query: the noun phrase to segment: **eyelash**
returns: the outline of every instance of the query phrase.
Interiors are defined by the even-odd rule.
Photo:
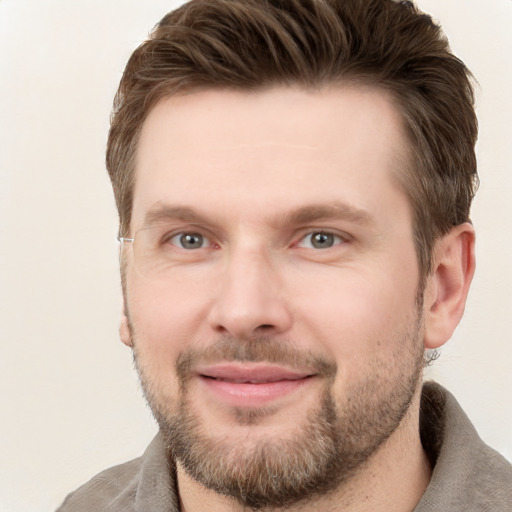
[[[332,237],[333,243],[327,247],[306,247],[308,248],[312,248],[320,250],[324,250],[329,249],[336,246],[341,245],[347,241],[344,237],[338,234],[329,231],[321,230],[313,231],[306,234],[301,238],[297,244],[297,246],[306,248],[303,244],[309,237],[311,240],[311,246],[315,244],[313,237],[317,236],[328,237]],[[316,241],[319,242],[319,240]]]
[[[208,237],[198,232],[192,231],[183,231],[178,233],[170,235],[166,237],[165,241],[179,248],[178,244],[172,243],[173,239],[180,238],[180,243],[182,238],[187,236],[192,237],[202,237],[203,244],[199,247],[190,250],[194,250],[206,248],[202,246],[205,241],[211,243]],[[185,247],[181,246],[182,249],[186,249]]]
[[[298,241],[290,245],[307,249],[326,250],[347,243],[349,238],[347,235],[341,234],[326,230],[316,229],[318,230],[311,230],[303,234],[298,240]],[[210,237],[205,235],[199,231],[191,230],[171,233],[164,237],[163,243],[168,243],[180,249],[193,251],[210,247],[218,247],[218,244],[212,244]],[[314,247],[314,240],[309,244],[313,246],[307,247],[305,244],[307,239],[315,236],[332,237],[333,241],[332,244],[327,247]],[[203,242],[200,247],[190,248],[183,247],[183,240],[181,239],[186,236],[194,237],[201,237]],[[173,239],[180,239],[174,243]]]

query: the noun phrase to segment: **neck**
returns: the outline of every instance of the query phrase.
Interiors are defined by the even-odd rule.
[[[419,435],[419,404],[420,394],[418,394],[408,413],[398,428],[371,458],[363,468],[342,486],[329,495],[312,498],[280,511],[283,512],[303,512],[307,510],[321,510],[329,512],[406,512],[414,509],[421,498],[430,480],[431,470],[427,457],[423,450]],[[220,495],[204,487],[189,476],[178,463],[177,470],[178,485],[182,512],[241,512],[247,509],[242,504],[228,497]],[[271,511],[278,512],[275,508]]]

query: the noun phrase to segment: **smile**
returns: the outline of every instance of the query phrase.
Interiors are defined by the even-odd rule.
[[[300,389],[307,383],[311,381],[315,374],[293,370],[273,365],[236,363],[211,366],[199,369],[197,376],[208,393],[216,400],[226,405],[238,407],[253,407],[262,406],[285,397]]]
[[[266,384],[276,382],[278,382],[282,380],[300,380],[300,378],[292,379],[288,379],[266,380],[257,380],[237,379],[215,378],[214,379],[216,380],[226,382],[230,382],[234,384]],[[214,378],[212,377],[204,376],[202,377],[209,378]]]

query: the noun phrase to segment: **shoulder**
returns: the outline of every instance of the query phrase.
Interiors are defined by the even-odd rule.
[[[93,510],[99,511],[116,510],[129,512],[134,510],[135,497],[140,478],[139,477],[143,461],[143,456],[126,463],[104,470],[89,481],[67,496],[64,502],[56,512],[89,512]]]
[[[425,494],[415,510],[420,512],[447,510],[454,512],[472,510],[499,512],[509,512],[512,508],[512,465],[502,456],[482,441],[468,418],[454,397],[445,389],[435,383],[427,383],[424,387],[422,400],[421,427],[422,441],[427,452],[430,450],[433,455],[433,475]]]
[[[100,473],[68,496],[57,512],[164,512],[177,511],[179,508],[176,488],[174,467],[169,464],[163,440],[158,434],[147,448],[143,456],[126,463],[108,469]]]

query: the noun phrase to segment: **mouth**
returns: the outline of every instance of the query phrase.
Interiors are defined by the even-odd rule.
[[[229,363],[197,368],[197,376],[209,393],[217,400],[228,405],[239,407],[254,407],[261,406],[285,397],[298,390],[314,378],[316,374],[305,371],[295,370],[274,365],[249,363]]]

